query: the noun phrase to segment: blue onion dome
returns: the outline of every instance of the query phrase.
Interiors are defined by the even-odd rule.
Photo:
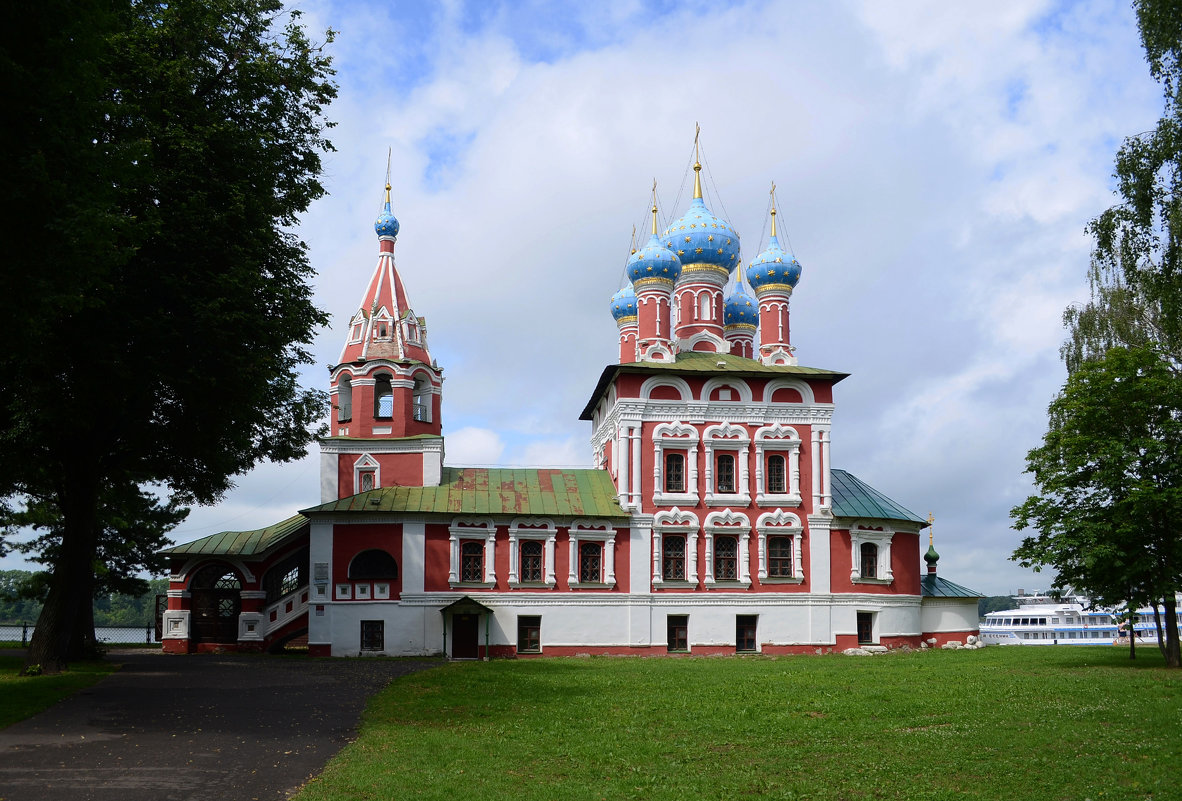
[[[654,284],[664,285],[671,288],[682,271],[682,265],[677,256],[672,251],[665,247],[654,232],[645,247],[630,256],[626,269],[627,275],[637,290],[647,285]]]
[[[636,321],[638,312],[635,292],[631,286],[626,286],[612,296],[610,306],[613,318],[618,322]]]
[[[759,321],[758,304],[746,291],[742,285],[738,285],[733,293],[727,296],[724,301],[724,323],[726,328],[737,327],[749,327],[753,329],[757,327]]]
[[[389,183],[386,186],[386,196],[384,206],[382,211],[377,218],[374,225],[375,231],[379,237],[391,237],[396,238],[399,232],[400,225],[397,219],[391,212],[390,191],[391,187]]]
[[[781,248],[775,235],[773,234],[766,249],[753,259],[747,270],[747,280],[757,295],[771,291],[783,291],[790,292],[798,283],[801,273],[801,265],[793,256]]]
[[[695,163],[695,192],[690,207],[685,214],[666,229],[662,236],[662,244],[677,254],[683,266],[683,273],[702,271],[719,273],[723,276],[727,276],[740,265],[740,239],[728,222],[712,214],[705,205],[701,195],[699,175],[700,163]]]

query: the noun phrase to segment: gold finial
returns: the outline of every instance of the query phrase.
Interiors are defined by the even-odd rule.
[[[930,511],[927,521],[929,525],[929,545],[934,548],[934,517]]]
[[[389,204],[391,200],[390,195],[391,186],[390,179],[391,152],[391,148],[388,147],[387,168],[386,172],[385,193],[385,203]]]
[[[636,244],[636,227],[634,224],[632,227],[632,232],[630,249],[630,253],[634,255],[637,251]]]
[[[699,146],[700,126],[695,122],[695,159],[694,168],[695,174],[694,195],[694,199],[700,199],[703,197],[700,178],[701,167]]]
[[[652,190],[652,206],[651,210],[652,216],[652,233],[655,237],[658,232],[657,218],[658,212],[656,197],[656,189],[657,183],[655,178],[654,178]]]

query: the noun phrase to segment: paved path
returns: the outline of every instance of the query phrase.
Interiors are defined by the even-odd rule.
[[[36,716],[0,731],[0,801],[239,801],[285,799],[321,768],[354,734],[366,700],[393,679],[440,663],[427,661],[211,655],[165,656],[157,652],[132,651],[112,652],[108,658],[123,663],[121,670]]]

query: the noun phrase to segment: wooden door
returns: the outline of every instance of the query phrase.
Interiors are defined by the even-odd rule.
[[[452,659],[478,659],[479,635],[479,614],[453,614],[452,619]]]

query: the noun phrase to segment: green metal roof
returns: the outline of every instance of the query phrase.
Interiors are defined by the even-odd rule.
[[[942,578],[934,574],[926,573],[921,578],[922,597],[931,597],[976,598],[985,597],[980,593]]]
[[[726,374],[737,376],[753,376],[792,375],[806,377],[829,378],[836,384],[850,374],[817,368],[801,366],[768,366],[759,361],[730,354],[691,352],[677,353],[675,361],[670,363],[648,362],[635,362],[606,366],[589,401],[580,416],[582,420],[591,420],[594,408],[613,379],[623,373]]]
[[[832,468],[832,512],[837,517],[899,520],[917,523],[925,528],[928,522],[846,471]]]
[[[174,555],[222,555],[257,556],[281,545],[290,539],[304,532],[308,524],[308,519],[298,514],[266,528],[239,532],[229,531],[216,534],[187,543],[164,549],[159,553]]]
[[[303,514],[343,512],[404,512],[430,514],[580,516],[625,519],[629,516],[619,505],[615,487],[608,471],[585,469],[530,469],[448,468],[444,467],[440,485],[432,487],[410,486],[384,487],[303,510]]]

